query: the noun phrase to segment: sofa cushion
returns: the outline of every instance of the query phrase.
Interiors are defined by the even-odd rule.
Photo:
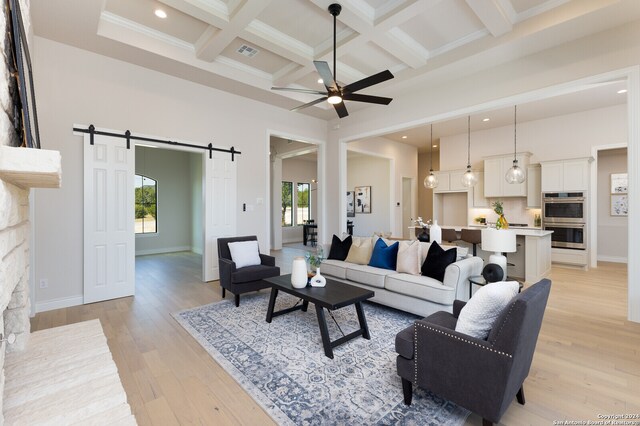
[[[373,267],[366,265],[358,265],[352,264],[347,267],[346,275],[346,279],[359,283],[374,287],[381,288],[385,288],[385,277],[392,274],[396,274],[395,270],[391,270]]]
[[[448,265],[456,261],[457,253],[455,248],[447,250],[442,249],[437,242],[433,242],[430,247],[426,258],[421,269],[422,275],[430,277],[441,282],[444,281],[445,270]]]
[[[371,257],[372,249],[372,245],[370,237],[365,239],[360,239],[358,240],[354,239],[349,251],[349,253],[345,261],[355,264],[363,265],[367,265]]]
[[[259,254],[258,243],[255,239],[250,241],[230,242],[228,246],[231,256],[231,258],[236,265],[236,268],[243,268],[247,266],[257,265],[261,265],[261,259]]]
[[[342,240],[334,234],[332,240],[330,251],[328,257],[328,259],[343,261],[345,260],[349,252],[350,248],[352,244],[352,238],[349,234],[344,240]]]
[[[393,270],[396,271],[396,266],[399,241],[389,245],[380,237],[376,242],[368,265],[374,267]]]
[[[479,339],[486,339],[495,321],[518,293],[519,283],[515,281],[510,281],[506,282],[498,282],[490,283],[480,288],[461,310],[455,329],[458,332],[466,334]]]
[[[446,305],[452,305],[455,298],[455,289],[444,285],[440,282],[432,278],[424,276],[418,276],[401,273],[397,273],[387,277],[384,288],[390,291],[433,302]]]
[[[457,253],[456,260],[457,261],[462,259],[468,257],[469,252],[469,248],[460,246],[440,244],[440,247],[446,250],[450,250],[451,248],[455,248]],[[426,259],[427,255],[432,243],[430,242],[420,242],[420,265],[422,265]]]
[[[248,266],[238,270],[232,273],[232,282],[235,284],[239,284],[276,276],[280,276],[280,271],[278,267],[269,266],[263,265],[254,265],[252,266]]]
[[[420,268],[420,243],[417,239],[413,241],[401,241],[399,245],[397,259],[396,271],[400,273],[407,273],[415,275],[419,275],[421,273]]]
[[[346,279],[346,273],[347,267],[351,265],[345,261],[336,260],[332,259],[326,259],[321,264],[321,274],[324,275],[331,276],[342,279]]]

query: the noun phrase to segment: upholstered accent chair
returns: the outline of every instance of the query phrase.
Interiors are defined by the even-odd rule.
[[[458,315],[467,302],[454,300],[453,314],[441,310],[411,325],[396,335],[397,371],[402,380],[405,404],[411,405],[413,385],[424,388],[481,416],[485,426],[498,422],[515,397],[521,405],[525,403],[523,383],[528,375],[550,290],[551,282],[545,278],[517,295],[497,319],[487,339],[482,340],[455,331]]]
[[[257,241],[257,236],[240,236],[242,237],[222,238],[218,238],[217,242],[218,246],[218,254],[220,277],[220,284],[222,288],[222,297],[225,298],[227,290],[235,295],[235,305],[239,307],[240,299],[240,294],[259,290],[264,288],[271,287],[263,279],[280,275],[280,268],[275,265],[275,258],[264,254],[259,253],[261,264],[237,268],[235,263],[233,262],[228,244],[233,242],[252,241]]]

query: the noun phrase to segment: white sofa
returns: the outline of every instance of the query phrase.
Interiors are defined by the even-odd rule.
[[[321,265],[321,274],[332,279],[372,290],[376,293],[371,301],[422,316],[427,316],[438,311],[447,311],[452,312],[453,301],[457,299],[465,301],[469,300],[469,283],[468,278],[473,275],[480,275],[483,267],[483,262],[480,257],[467,256],[447,266],[443,282],[426,276],[403,273],[385,269],[335,260],[324,260]],[[422,261],[427,255],[429,243],[421,243]]]

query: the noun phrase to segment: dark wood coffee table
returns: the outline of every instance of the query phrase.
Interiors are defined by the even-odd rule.
[[[270,323],[274,317],[298,310],[306,312],[309,303],[314,303],[325,354],[329,358],[333,359],[333,348],[359,336],[370,339],[370,335],[361,302],[374,296],[374,292],[355,286],[343,283],[327,278],[325,287],[307,287],[300,289],[293,288],[291,284],[291,274],[264,279],[272,286],[270,299],[266,316],[266,322]],[[360,329],[333,341],[330,340],[324,309],[330,311],[355,304]],[[298,305],[274,312],[275,303],[279,291],[285,292],[302,299],[303,303]]]

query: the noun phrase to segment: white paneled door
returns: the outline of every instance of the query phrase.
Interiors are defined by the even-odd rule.
[[[134,223],[134,193],[135,149],[127,149],[126,139],[94,135],[94,145],[89,144],[89,135],[85,135],[84,146],[84,304],[134,295],[135,289],[135,246]]]
[[[221,237],[235,236],[236,228],[236,166],[237,162],[233,161],[230,154],[221,152],[214,152],[212,160],[205,155],[205,214],[205,248],[203,257],[204,281],[210,281],[219,279],[217,239]]]

